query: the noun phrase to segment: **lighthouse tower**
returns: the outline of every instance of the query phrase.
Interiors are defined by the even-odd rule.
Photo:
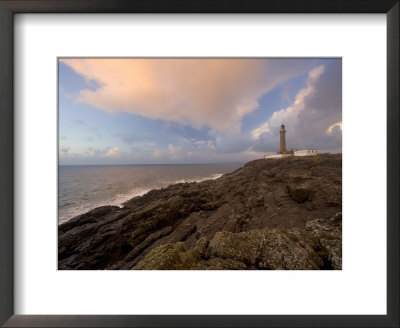
[[[285,154],[287,153],[286,148],[286,143],[285,136],[286,132],[284,124],[282,124],[280,130],[280,154]]]

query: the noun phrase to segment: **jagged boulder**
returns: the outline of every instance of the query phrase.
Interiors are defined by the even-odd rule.
[[[188,251],[182,242],[164,244],[154,249],[142,260],[133,269],[152,270],[185,270],[190,269],[193,265],[207,257],[207,247],[208,243],[207,239],[203,237],[204,238],[199,239],[193,248]]]
[[[134,267],[135,269],[146,270],[186,270],[190,268],[196,261],[195,257],[192,254],[188,253],[185,246],[181,241],[177,243],[168,243],[160,246],[151,251],[147,256]]]
[[[210,257],[219,257],[225,259],[232,259],[246,264],[247,265],[254,265],[256,262],[261,244],[263,233],[261,230],[255,230],[238,233],[233,233],[224,231],[216,233],[214,237],[209,243],[210,253]]]
[[[318,270],[323,264],[321,260],[312,248],[302,241],[302,237],[293,233],[289,232],[265,229],[263,234],[262,247],[260,251],[257,266],[259,269],[280,270]]]
[[[204,237],[203,237],[198,240],[193,248],[189,251],[191,255],[197,259],[198,260],[200,260],[204,258],[207,258],[209,254],[208,253],[207,247],[208,245],[208,240]]]
[[[311,233],[312,239],[312,245],[320,257],[324,259],[333,269],[340,270],[342,269],[342,240],[341,213],[337,213],[331,220],[319,219],[308,221],[305,226],[305,229]]]
[[[287,186],[287,190],[292,199],[298,203],[303,203],[306,201],[311,201],[314,194],[314,192],[311,188],[306,185],[298,185],[290,184],[288,185]]]
[[[295,234],[289,232],[272,229],[268,229],[262,230],[255,230],[237,233],[223,232],[218,232],[209,244],[211,257],[229,259],[244,263],[247,266],[254,266],[259,269],[298,270],[310,270],[319,269],[323,264],[321,260],[312,248],[302,241]]]

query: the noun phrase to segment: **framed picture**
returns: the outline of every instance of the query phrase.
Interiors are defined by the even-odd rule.
[[[303,2],[289,0],[285,2],[183,3],[96,1],[88,2],[50,1],[1,1],[1,144],[4,156],[0,159],[1,174],[0,323],[6,326],[70,326],[74,327],[129,326],[332,326],[398,326],[398,249],[398,160],[399,102],[398,89],[399,1]]]
[[[76,58],[63,57],[58,62],[59,97],[58,234],[58,270],[67,270],[338,270],[342,270],[342,139],[342,58],[129,58]],[[96,81],[95,91],[86,81]]]

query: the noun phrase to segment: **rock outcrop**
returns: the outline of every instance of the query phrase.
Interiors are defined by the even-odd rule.
[[[342,269],[342,196],[341,155],[321,155],[310,157],[291,157],[279,159],[263,159],[250,162],[243,167],[218,179],[195,183],[176,184],[163,189],[153,190],[140,197],[136,197],[125,203],[122,208],[115,206],[104,206],[78,216],[59,226],[58,253],[58,269],[91,269],[198,270],[235,270],[252,269],[287,270]]]

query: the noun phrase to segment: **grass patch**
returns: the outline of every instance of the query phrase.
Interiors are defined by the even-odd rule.
[[[289,240],[290,238],[293,242],[297,242],[300,240],[293,234],[288,234]]]
[[[281,229],[280,232],[286,234],[290,240],[292,240],[294,242],[298,242],[299,240],[296,235],[288,233],[286,229]]]
[[[325,234],[323,237],[324,239],[329,240],[333,240],[337,239],[337,238],[329,234]]]
[[[320,239],[314,236],[312,237],[311,238],[311,247],[315,250],[316,250],[321,247]]]

